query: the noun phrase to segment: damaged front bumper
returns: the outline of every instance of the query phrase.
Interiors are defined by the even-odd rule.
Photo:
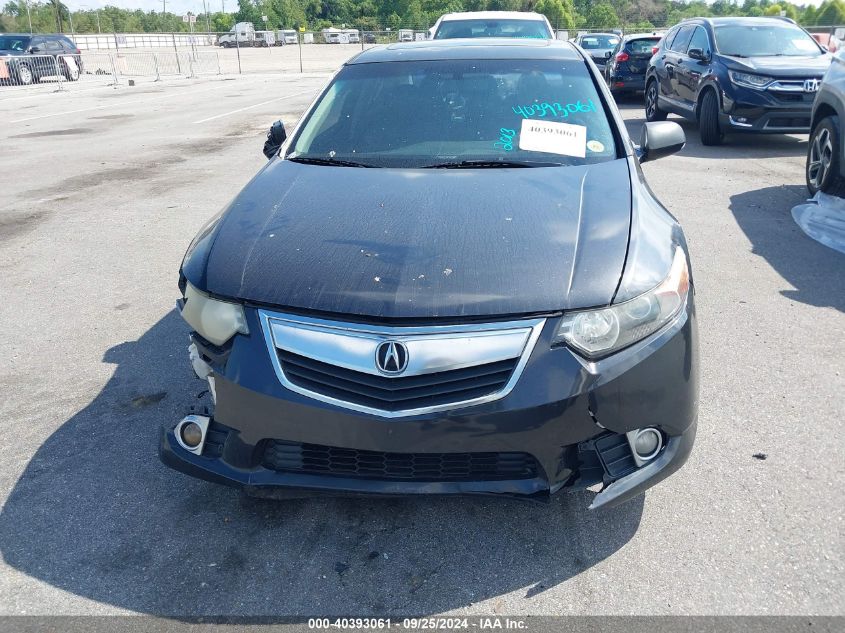
[[[698,385],[695,311],[691,295],[686,310],[668,327],[632,347],[598,362],[587,362],[568,349],[550,347],[556,322],[549,318],[514,389],[501,399],[465,408],[397,418],[352,411],[292,391],[279,382],[264,339],[257,309],[247,309],[250,335],[236,337],[222,349],[192,335],[197,351],[194,367],[209,378],[216,402],[199,455],[183,447],[172,427],[162,431],[159,456],[166,465],[193,476],[271,496],[291,490],[337,494],[493,494],[545,500],[554,492],[604,485],[590,508],[612,506],[637,495],[683,466],[691,450],[696,430]],[[644,428],[658,428],[663,439],[658,455],[641,465],[635,459],[627,433]]]

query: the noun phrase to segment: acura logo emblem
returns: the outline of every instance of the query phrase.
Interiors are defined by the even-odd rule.
[[[821,82],[817,79],[809,79],[804,81],[804,91],[808,93],[813,93],[818,91],[820,87]]]
[[[398,375],[406,370],[408,363],[408,352],[406,347],[403,343],[394,341],[386,341],[379,344],[376,350],[376,366],[379,371],[388,375]]]

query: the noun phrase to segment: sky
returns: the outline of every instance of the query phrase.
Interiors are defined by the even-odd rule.
[[[109,5],[133,10],[139,8],[145,11],[155,10],[162,11],[162,0],[64,0],[65,4],[72,9],[103,7]],[[183,14],[189,11],[196,13],[203,13],[203,0],[167,0],[167,10],[177,14]],[[226,11],[232,13],[237,10],[237,0],[206,0],[209,10],[213,12],[222,10],[224,6]],[[791,0],[796,4],[811,4],[817,6],[821,4],[822,0]]]

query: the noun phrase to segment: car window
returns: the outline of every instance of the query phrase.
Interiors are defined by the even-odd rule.
[[[709,39],[706,30],[699,26],[695,30],[688,46],[686,50],[699,49],[703,51],[705,55],[709,55],[710,49]]]
[[[595,49],[605,49],[612,48],[618,44],[620,40],[617,36],[601,35],[588,35],[581,38],[580,46],[586,50]]]
[[[356,162],[379,167],[422,167],[466,161],[514,161],[568,165],[601,162],[617,158],[615,136],[601,99],[584,61],[490,60],[449,60],[359,64],[346,65],[319,100],[291,144],[289,158],[324,158]]]
[[[523,20],[489,19],[487,20],[450,20],[442,22],[434,35],[434,39],[476,38],[492,37],[547,39],[552,38],[545,22],[541,20]]]
[[[692,35],[694,27],[692,26],[684,26],[683,25],[669,47],[669,50],[676,52],[686,52],[688,44]]]
[[[55,40],[51,39],[47,39],[44,43],[44,49],[51,52],[62,51],[62,46]]]
[[[680,29],[679,27],[674,27],[664,36],[663,40],[663,44],[665,49],[669,49],[672,44],[675,37]]]
[[[651,55],[653,48],[657,45],[660,40],[658,36],[653,38],[645,38],[628,41],[627,48],[632,54],[647,54]]]
[[[0,50],[15,51],[24,51],[30,46],[31,37],[4,35],[0,35]]]
[[[722,25],[715,28],[716,49],[723,55],[741,57],[768,56],[816,56],[824,54],[815,40],[802,29],[792,24],[785,22],[773,21],[773,24],[759,25]]]

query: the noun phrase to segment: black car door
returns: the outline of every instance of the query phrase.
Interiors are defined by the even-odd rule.
[[[690,56],[689,52],[695,50],[700,51],[708,61],[712,49],[707,32],[702,26],[696,26],[686,50],[681,57],[681,62],[677,71],[678,77],[678,100],[685,108],[694,109],[698,92],[698,86],[702,76],[707,70],[708,62]]]
[[[668,76],[664,64],[668,49],[681,27],[676,26],[665,35],[658,55],[654,57],[653,61],[655,73],[659,88],[659,95],[662,96],[666,94],[668,83]]]
[[[664,68],[665,77],[661,82],[661,96],[675,105],[681,105],[680,101],[678,81],[679,77],[679,68],[686,51],[694,30],[694,25],[683,25],[679,30],[669,46],[660,52],[661,64]]]

